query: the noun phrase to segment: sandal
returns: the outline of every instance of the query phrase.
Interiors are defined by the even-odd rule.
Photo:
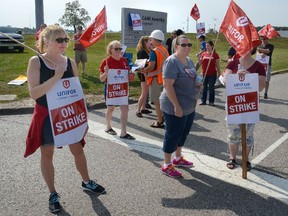
[[[164,122],[160,122],[157,121],[153,122],[150,126],[154,128],[164,128],[165,127]]]
[[[235,159],[230,159],[228,163],[226,164],[227,168],[232,169],[234,169],[236,165],[237,164]]]
[[[247,162],[247,171],[250,171],[252,167],[250,162],[248,160]]]
[[[105,132],[111,135],[117,135],[117,134],[111,127],[110,129],[106,129]]]
[[[137,111],[136,114],[137,117],[142,118],[143,117],[142,113]]]
[[[140,113],[145,114],[149,114],[153,112],[147,109],[144,109],[140,111],[142,112]]]
[[[125,136],[120,136],[121,139],[124,139],[135,140],[135,137],[134,137],[127,133]]]

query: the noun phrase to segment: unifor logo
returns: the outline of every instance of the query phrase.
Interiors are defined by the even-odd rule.
[[[70,86],[70,81],[68,80],[63,80],[63,82],[62,83],[64,88],[68,89]]]
[[[121,74],[121,70],[117,70],[117,75],[120,75]]]
[[[242,82],[245,80],[245,75],[243,74],[239,74],[239,81]]]
[[[236,25],[239,26],[245,26],[249,24],[248,19],[246,16],[243,16],[239,17],[236,21]]]

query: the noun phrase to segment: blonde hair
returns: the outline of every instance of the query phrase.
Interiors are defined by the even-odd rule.
[[[119,44],[121,47],[121,43],[117,40],[113,40],[115,41],[111,41],[108,45],[106,50],[106,54],[109,55],[113,54],[111,53],[111,49],[117,44]]]
[[[57,25],[49,25],[40,33],[39,40],[39,49],[40,53],[44,53],[45,51],[46,45],[48,41],[55,41],[60,35],[64,33],[65,34],[67,38],[69,38],[68,34],[66,32],[61,26]]]

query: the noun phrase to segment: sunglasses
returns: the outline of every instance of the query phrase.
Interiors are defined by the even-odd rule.
[[[186,43],[188,44],[183,43],[179,45],[182,47],[187,47],[185,46],[192,47],[192,43]]]
[[[123,49],[121,48],[114,48],[115,51],[121,51]]]
[[[66,42],[64,43],[68,43],[70,39],[66,37],[67,38],[57,38],[55,39],[57,43],[62,44],[60,43]]]

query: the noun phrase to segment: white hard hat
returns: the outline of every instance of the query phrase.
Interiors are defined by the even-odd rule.
[[[154,30],[149,37],[153,38],[160,41],[164,41],[164,33],[160,30]]]

